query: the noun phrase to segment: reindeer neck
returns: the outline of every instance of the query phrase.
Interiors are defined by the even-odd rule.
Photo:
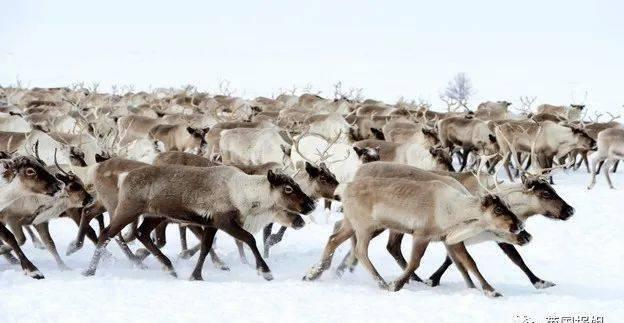
[[[232,182],[232,190],[231,194],[235,205],[242,212],[247,212],[251,211],[258,212],[272,207],[277,203],[272,198],[270,185],[265,175],[248,175],[241,173],[240,176],[244,176],[246,178],[239,180],[235,178]]]
[[[528,217],[537,214],[531,210],[526,202],[525,198],[526,194],[522,190],[522,184],[515,184],[507,183],[499,186],[501,190],[498,196],[503,199],[509,208],[520,220],[524,222]]]
[[[21,183],[19,179],[15,178],[14,180],[4,186],[0,187],[0,210],[4,209],[10,205],[15,201],[25,196],[30,195],[29,193],[23,191],[21,187]]]
[[[443,218],[436,221],[438,225],[443,232],[447,232],[453,228],[462,224],[467,221],[474,220],[479,220],[483,218],[480,199],[476,197],[469,197],[467,196],[464,198],[454,200],[457,203],[444,203],[443,207],[446,212],[441,213]]]
[[[70,207],[70,201],[66,198],[61,198],[56,200],[51,206],[39,212],[36,217],[33,221],[33,224],[37,224],[49,221],[51,219],[58,217]]]

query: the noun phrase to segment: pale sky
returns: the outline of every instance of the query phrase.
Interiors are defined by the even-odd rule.
[[[520,95],[538,96],[538,103],[570,104],[573,96],[579,104],[587,91],[587,103],[592,109],[619,111],[624,103],[624,1],[481,1],[217,1],[5,1],[0,12],[0,85],[11,85],[18,77],[26,86],[62,86],[78,81],[98,81],[105,90],[112,85],[134,85],[137,89],[193,83],[203,90],[215,90],[220,80],[229,80],[238,94],[249,98],[276,94],[280,88],[302,87],[309,84],[331,98],[331,85],[340,79],[346,87],[364,88],[364,96],[395,102],[399,97],[428,99],[439,107],[438,94],[456,72],[464,72],[470,77],[477,92],[471,104],[486,100],[509,100],[517,104]]]

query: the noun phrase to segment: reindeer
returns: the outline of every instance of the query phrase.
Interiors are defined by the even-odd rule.
[[[537,165],[541,168],[552,168],[553,164],[553,158],[560,158],[566,156],[574,149],[591,150],[595,149],[595,141],[581,128],[574,126],[565,126],[549,121],[545,121],[540,124],[523,121],[509,121],[495,127],[496,136],[505,168],[511,181],[514,181],[507,165],[510,157],[515,163],[518,170],[521,166],[517,158],[517,152],[529,153],[530,157],[529,161],[536,159]]]
[[[585,104],[572,104],[568,106],[557,106],[549,104],[542,104],[537,107],[537,113],[546,113],[558,116],[568,121],[576,121],[580,120],[582,112],[585,107]]]
[[[47,167],[46,169],[58,179],[64,183],[63,194],[59,196],[52,197],[40,194],[30,195],[17,199],[0,211],[0,221],[7,224],[16,231],[21,231],[21,226],[29,225],[33,224],[35,228],[43,240],[45,246],[52,255],[60,269],[64,270],[68,268],[60,257],[56,249],[55,244],[50,234],[47,223],[50,219],[59,217],[68,212],[73,208],[81,208],[92,201],[92,197],[85,190],[79,178],[72,174],[65,172],[57,163],[55,167]],[[80,220],[73,217],[74,221]],[[93,239],[95,236],[89,236]]]
[[[406,178],[417,181],[439,180],[457,188],[460,184],[474,195],[489,193],[487,187],[495,187],[498,196],[508,205],[510,210],[523,222],[533,215],[542,214],[548,218],[558,220],[568,220],[574,213],[574,209],[564,201],[548,183],[538,175],[531,174],[523,175],[523,184],[510,184],[498,186],[493,177],[489,175],[466,172],[459,173],[436,171],[428,171],[405,165],[381,162],[375,162],[361,166],[356,175],[356,179],[366,177],[393,178]],[[512,261],[523,270],[535,288],[547,288],[555,285],[552,283],[538,278],[528,267],[513,245],[502,242],[497,242],[499,246]],[[391,232],[388,240],[387,249],[401,267],[405,268],[406,263],[401,252],[401,244],[403,233]],[[451,263],[451,259],[447,256],[444,263],[426,282],[432,286],[439,285],[440,278]],[[347,267],[351,272],[356,262],[352,251],[345,258],[338,269],[340,275]],[[486,234],[467,240],[468,244],[491,240]],[[419,281],[421,280],[414,274],[412,278]],[[470,281],[468,286],[473,286]]]
[[[410,141],[400,144],[372,139],[355,142],[353,147],[364,148],[369,148],[378,147],[379,153],[379,160],[415,166],[425,169],[454,171],[452,164],[452,158],[448,149],[439,147],[431,147],[427,149],[417,142]]]
[[[588,190],[592,189],[596,182],[596,177],[600,167],[604,166],[604,173],[608,184],[611,189],[615,189],[609,175],[609,165],[619,160],[624,158],[624,129],[617,127],[619,128],[608,128],[598,133],[597,138],[597,151],[596,156],[593,162],[592,174],[591,181],[588,187]]]
[[[476,112],[474,116],[475,118],[486,121],[493,120],[501,120],[508,119],[509,115],[508,108],[513,103],[506,101],[497,101],[495,102],[491,101],[487,101],[479,104]]]
[[[119,201],[109,226],[100,235],[97,248],[85,275],[93,275],[103,251],[110,238],[116,235],[128,224],[134,221],[143,214],[147,215],[138,229],[138,238],[150,252],[156,256],[170,274],[175,275],[171,262],[154,244],[145,234],[149,232],[163,221],[163,217],[204,227],[200,256],[192,277],[200,280],[203,262],[211,247],[214,235],[218,229],[222,230],[248,245],[252,250],[256,259],[256,267],[266,280],[272,280],[272,274],[258,251],[253,236],[241,226],[252,220],[246,218],[268,213],[271,209],[283,209],[298,213],[309,214],[314,208],[314,201],[309,198],[290,177],[269,171],[266,176],[250,176],[230,166],[219,166],[207,168],[188,167],[187,166],[148,166],[129,172],[120,182]],[[156,215],[160,217],[152,217],[148,215]]]
[[[383,136],[387,141],[399,144],[406,142],[413,139],[415,135],[419,137],[418,142],[422,143],[427,147],[432,147],[440,144],[438,135],[436,131],[420,123],[416,123],[409,121],[398,119],[390,121],[382,127]]]
[[[183,125],[158,125],[149,130],[149,138],[154,141],[155,147],[157,147],[159,142],[163,142],[165,151],[192,151],[198,154],[203,154],[206,147],[206,141],[204,137],[206,133],[209,129],[196,129]]]
[[[461,160],[462,164],[459,171],[463,171],[466,167],[469,153],[474,151],[480,154],[490,154],[498,151],[497,139],[493,132],[489,129],[488,124],[484,121],[477,119],[470,119],[462,117],[449,117],[438,122],[438,133],[442,146],[451,149],[458,147],[462,149]]]
[[[528,243],[530,235],[522,230],[521,223],[497,196],[475,197],[465,190],[461,190],[438,180],[428,181],[415,181],[408,179],[369,178],[357,178],[348,185],[342,197],[345,217],[339,230],[331,235],[325,248],[320,264],[312,268],[303,280],[315,280],[330,266],[332,257],[336,247],[355,234],[356,240],[355,253],[358,259],[371,274],[381,288],[397,291],[407,282],[415,269],[419,266],[420,260],[430,241],[444,241],[451,256],[466,266],[480,278],[484,292],[490,296],[500,296],[479,273],[474,262],[461,242],[485,231],[490,232],[503,241],[520,244]],[[396,231],[412,234],[413,240],[411,259],[403,274],[389,286],[379,274],[369,260],[367,250],[371,238],[388,228]]]
[[[31,157],[22,156],[11,159],[0,160],[0,166],[1,180],[6,184],[0,187],[0,210],[4,210],[8,206],[20,198],[29,195],[41,195],[54,196],[62,189],[62,184],[52,175],[37,161]],[[15,252],[25,273],[29,276],[36,279],[42,279],[44,277],[25,255],[19,246],[12,233],[0,222],[0,240],[7,244],[9,248]]]
[[[224,164],[239,163],[252,165],[256,165],[271,162],[281,162],[286,165],[289,152],[290,142],[287,141],[288,138],[277,129],[271,128],[234,128],[236,129],[224,130],[221,134],[219,145],[222,158]]]

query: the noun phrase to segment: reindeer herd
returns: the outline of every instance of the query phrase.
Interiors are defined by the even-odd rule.
[[[200,252],[191,279],[202,280],[202,269],[207,254],[218,269],[230,270],[212,247],[218,229],[235,238],[242,262],[247,261],[243,245],[252,251],[258,273],[267,280],[274,278],[266,261],[270,248],[281,240],[287,228],[302,229],[321,199],[326,209],[339,200],[344,218],[337,222],[318,263],[305,274],[304,280],[316,280],[329,268],[336,248],[350,239],[351,249],[336,270],[339,275],[361,263],[381,288],[397,291],[412,279],[436,287],[447,269],[454,262],[469,288],[474,288],[470,272],[488,296],[500,296],[479,271],[465,245],[492,240],[524,272],[536,289],[555,285],[534,275],[514,246],[528,244],[532,238],[522,225],[529,217],[540,214],[554,220],[568,220],[575,210],[552,188],[554,169],[578,169],[585,163],[593,187],[601,167],[611,188],[610,172],[615,172],[618,160],[624,158],[624,130],[614,115],[609,122],[588,119],[583,105],[557,106],[545,104],[530,112],[530,104],[515,114],[507,101],[483,102],[473,111],[437,112],[422,104],[399,103],[392,105],[370,99],[361,102],[340,94],[329,100],[313,94],[281,95],[274,99],[261,97],[251,100],[225,95],[212,96],[190,88],[119,94],[101,93],[81,87],[67,88],[0,88],[0,169],[3,183],[0,189],[0,253],[11,264],[20,264],[27,275],[39,279],[45,277],[20,249],[29,237],[36,247],[48,249],[61,269],[66,268],[48,228],[48,222],[63,216],[76,222],[76,237],[66,250],[66,257],[82,248],[86,237],[97,247],[84,275],[93,275],[112,238],[131,262],[143,268],[142,260],[152,254],[170,275],[177,276],[171,261],[160,249],[167,243],[166,226],[178,225],[182,249],[179,256],[186,259]],[[389,229],[387,249],[404,272],[394,281],[388,283],[376,270],[368,255],[369,241]],[[439,269],[425,280],[415,273],[430,242],[441,241],[449,253]],[[412,235],[412,251],[407,261],[401,252],[403,235]],[[263,231],[263,253],[259,250],[253,234]],[[187,230],[201,242],[188,247]],[[137,239],[144,248],[133,251],[127,243]],[[502,167],[509,182],[496,178]],[[271,231],[274,222],[281,226],[277,232]],[[595,155],[591,171],[588,155]]]

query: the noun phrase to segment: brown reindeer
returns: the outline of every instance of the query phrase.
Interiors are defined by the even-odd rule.
[[[169,273],[175,276],[175,272],[169,259],[156,247],[147,234],[162,222],[164,217],[181,222],[205,227],[200,255],[192,277],[200,280],[203,262],[211,247],[214,235],[218,229],[222,230],[251,247],[256,260],[256,267],[266,280],[271,280],[272,276],[268,267],[262,258],[256,246],[254,237],[241,226],[247,222],[246,218],[260,215],[273,210],[285,209],[296,213],[309,214],[314,208],[314,203],[289,176],[268,171],[267,176],[250,176],[233,167],[223,166],[203,168],[173,165],[171,166],[149,166],[140,168],[130,172],[120,181],[119,201],[113,213],[111,224],[100,234],[98,246],[85,275],[93,275],[103,251],[110,239],[116,235],[128,224],[134,221],[141,215],[145,215],[143,222],[137,230],[137,238],[147,249],[159,259]]]
[[[511,184],[500,186],[498,196],[509,206],[510,210],[523,222],[533,215],[540,214],[552,219],[561,220],[568,220],[574,213],[574,208],[567,204],[545,180],[537,176],[523,176],[523,184]],[[450,185],[456,186],[461,183],[472,194],[486,193],[482,185],[495,186],[492,176],[470,172],[457,173],[453,172],[425,171],[411,166],[380,162],[376,162],[361,166],[355,178],[370,177],[395,178],[406,178],[418,181],[441,180]],[[540,279],[529,269],[516,249],[508,243],[498,242],[499,246],[514,263],[523,270],[533,285],[537,288],[545,288],[554,286],[553,283]],[[387,246],[388,250],[403,269],[407,263],[401,253],[401,242],[403,234],[391,232]],[[433,286],[437,286],[442,275],[451,263],[451,259],[447,257],[444,263],[429,279],[428,283]],[[346,269],[353,270],[353,263],[348,264],[349,260],[353,262],[353,256],[347,255],[339,268],[340,273]],[[413,280],[420,280],[417,276],[413,275]],[[475,242],[475,239],[468,239],[469,243]],[[481,238],[487,240],[486,236]]]
[[[62,188],[61,183],[52,175],[37,161],[29,157],[22,156],[12,159],[8,159],[0,160],[0,179],[7,184],[0,188],[0,210],[11,204],[16,200],[26,195],[38,194],[52,196],[56,195]],[[25,273],[31,277],[37,279],[45,278],[25,255],[19,246],[13,234],[0,222],[0,240],[15,252]]]
[[[419,266],[420,260],[430,241],[443,240],[452,257],[463,264],[481,279],[483,291],[490,296],[500,296],[479,273],[474,262],[461,242],[486,231],[496,235],[500,240],[521,244],[527,243],[530,237],[522,228],[521,223],[498,197],[489,195],[481,198],[472,196],[465,189],[461,190],[442,181],[415,181],[408,179],[366,178],[357,178],[348,185],[342,197],[345,217],[339,230],[330,237],[324,251],[321,263],[313,268],[303,279],[310,280],[318,278],[323,271],[329,268],[336,247],[355,234],[356,239],[355,254],[360,261],[382,288],[398,291],[407,282],[415,269]],[[370,239],[386,229],[413,234],[412,257],[402,276],[390,285],[385,282],[369,260],[367,250]]]

